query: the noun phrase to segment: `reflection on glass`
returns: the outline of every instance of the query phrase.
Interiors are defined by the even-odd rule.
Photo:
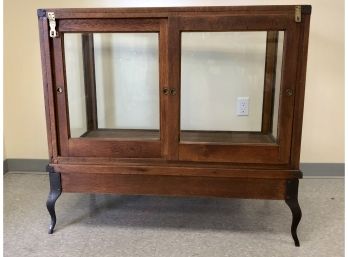
[[[99,137],[133,139],[159,139],[159,66],[158,33],[94,33],[82,34],[74,33],[64,35],[66,77],[68,92],[70,132],[71,137]]]
[[[69,113],[71,135],[74,137],[78,136],[86,132],[87,130],[86,113],[85,109],[86,103],[84,88],[83,66],[82,49],[82,43],[80,34],[67,34],[64,41],[65,53],[66,77],[66,82],[68,87]]]
[[[279,100],[280,91],[281,79],[282,64],[283,50],[284,36],[284,32],[279,32],[278,35],[277,41],[274,43],[277,45],[276,48],[277,53],[275,66],[276,66],[274,82],[275,83],[274,88],[274,96],[273,109],[272,130],[272,134],[275,139],[279,138],[278,137],[278,130]]]
[[[277,133],[280,75],[282,59],[283,32],[252,31],[254,32],[182,32],[181,73],[181,141],[232,143],[271,143],[276,141]],[[239,98],[248,98],[248,115],[240,115]],[[272,73],[265,81],[265,72],[269,72],[266,67],[271,61],[273,66]],[[264,101],[270,101],[267,109]],[[268,123],[268,129],[264,129],[266,123]]]

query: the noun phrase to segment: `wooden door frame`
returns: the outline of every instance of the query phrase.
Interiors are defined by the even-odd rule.
[[[291,151],[291,143],[292,123],[294,107],[294,95],[289,96],[284,93],[288,90],[294,92],[295,88],[297,67],[296,61],[298,53],[299,35],[299,30],[297,24],[292,17],[288,15],[272,14],[248,14],[241,16],[237,14],[231,14],[214,17],[207,15],[181,15],[176,24],[178,32],[200,32],[205,31],[210,32],[243,31],[284,31],[284,39],[283,62],[281,74],[280,105],[279,103],[278,139],[276,143],[258,144],[245,143],[241,144],[231,144],[195,142],[180,142],[180,139],[176,141],[178,145],[178,159],[184,161],[209,161],[222,162],[245,163],[272,163],[274,164],[289,163]],[[177,79],[173,80],[174,85],[180,93],[180,65],[181,47],[180,36],[176,41],[172,40],[171,43],[176,45],[176,57],[171,60],[172,69],[176,74]],[[177,97],[175,106],[178,113],[178,129],[175,134],[180,138],[180,99]]]
[[[94,45],[93,33],[84,33],[83,32],[81,42],[82,40],[83,71],[84,69],[84,80],[86,100],[86,109],[87,131],[99,129],[98,128],[97,100],[96,90],[95,69]]]
[[[295,5],[284,5],[280,6],[232,6],[210,7],[181,7],[159,8],[94,8],[72,9],[68,8],[54,9],[37,9],[39,25],[43,83],[45,99],[45,104],[49,156],[50,163],[64,162],[67,157],[81,161],[86,159],[96,160],[96,158],[85,156],[81,157],[67,156],[68,157],[61,156],[60,143],[62,139],[59,134],[57,114],[56,95],[54,79],[53,39],[49,37],[49,30],[47,16],[47,12],[54,12],[57,20],[57,27],[58,31],[65,27],[65,30],[73,31],[75,27],[73,23],[79,19],[85,21],[98,19],[105,20],[104,23],[111,19],[123,20],[132,19],[163,19],[169,21],[168,28],[174,30],[177,25],[171,26],[171,20],[175,24],[175,19],[172,18],[205,16],[216,17],[224,17],[234,15],[241,17],[247,16],[254,20],[262,16],[268,18],[274,28],[277,28],[278,17],[287,17],[290,22],[294,22]],[[293,123],[292,130],[287,132],[292,133],[291,152],[291,163],[277,164],[266,164],[274,166],[281,165],[286,165],[294,169],[299,169],[299,161],[301,141],[301,133],[303,114],[304,96],[307,52],[311,6],[302,4],[301,9],[302,22],[294,23],[294,30],[298,34],[298,39],[302,44],[298,52],[298,56],[293,61],[298,63],[297,66],[294,96],[296,104],[293,113]],[[168,138],[166,144],[161,143],[162,154],[171,160],[178,160],[179,121],[179,117],[176,122],[171,119],[167,124],[173,126],[168,126],[165,130],[161,129],[161,138]],[[165,114],[161,113],[161,124],[163,120],[162,116],[170,112],[179,114],[180,110],[180,101],[175,100],[176,98],[167,99],[164,110]],[[172,74],[175,69],[180,73],[180,68],[170,65],[166,70],[166,77],[167,85],[176,88],[178,93],[180,93],[176,83],[168,84],[169,79],[175,79]],[[252,165],[257,168],[262,163],[243,163],[241,159],[239,163],[229,163],[229,165]],[[118,158],[98,157],[104,160],[109,160],[111,163],[123,160]],[[166,52],[165,58],[176,60],[175,54]],[[238,22],[237,19],[236,23],[238,27],[243,27],[243,21]],[[167,39],[166,45],[173,48],[170,41]],[[105,27],[104,32],[110,28],[110,24]],[[170,36],[168,31],[165,31],[171,39],[176,38]],[[266,30],[272,30],[268,25]],[[173,101],[169,107],[169,101]],[[129,24],[134,28],[136,25]],[[181,47],[179,43],[176,47]],[[145,26],[152,26],[148,24]]]
[[[265,64],[264,81],[263,105],[262,110],[262,117],[261,132],[264,134],[268,134],[272,132],[274,106],[275,83],[276,81],[277,56],[278,50],[278,43],[279,31],[267,31],[266,42]]]
[[[124,158],[165,158],[165,150],[168,149],[165,135],[166,131],[167,121],[166,111],[168,105],[167,100],[161,93],[167,82],[167,58],[165,54],[166,44],[166,26],[163,19],[153,19],[149,18],[139,19],[129,19],[63,19],[59,20],[59,37],[52,39],[53,60],[54,66],[54,93],[58,87],[62,89],[61,93],[57,93],[55,99],[55,107],[58,124],[59,152],[59,156],[66,157],[101,157]],[[160,137],[159,141],[139,140],[105,139],[103,138],[99,140],[86,138],[71,138],[70,133],[68,102],[68,96],[65,71],[64,44],[64,33],[92,33],[96,33],[149,32],[159,33],[159,75],[160,119]],[[87,111],[95,120],[96,107],[92,105]],[[91,63],[91,56],[86,55],[84,59],[86,65]],[[88,92],[96,92],[92,84],[88,84]],[[91,120],[91,127],[97,124]],[[86,43],[91,43],[90,40]]]

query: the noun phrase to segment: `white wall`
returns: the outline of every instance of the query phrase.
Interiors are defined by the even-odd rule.
[[[41,71],[36,9],[50,7],[96,7],[139,6],[141,2],[133,0],[112,1],[80,0],[76,1],[58,0],[51,1],[37,0],[28,1],[10,0],[4,0],[4,130],[5,158],[47,158],[47,146]],[[302,149],[301,162],[344,162],[344,5],[344,1],[310,0],[306,4],[312,4],[313,8],[309,44],[309,52],[305,106]],[[199,0],[153,1],[146,1],[146,6],[225,5],[298,4],[298,1],[243,0]]]
[[[71,137],[78,137],[87,131],[86,103],[84,84],[84,75],[82,71],[83,67],[82,42],[80,34],[70,33],[72,34],[66,34],[64,38],[65,59],[66,73],[66,81],[68,88],[69,115],[70,127],[70,131]]]
[[[181,105],[181,129],[186,130],[252,131],[261,131],[266,43],[267,32],[191,32],[182,34]],[[159,65],[158,33],[94,33],[94,48],[98,118],[98,128],[159,129]],[[64,37],[71,134],[72,137],[80,137],[86,130],[86,115],[82,60],[82,53],[81,34],[69,33]],[[237,116],[237,97],[249,97],[249,116]]]
[[[264,75],[265,69],[266,38],[267,32],[186,32],[182,34],[181,81],[181,129],[188,130],[245,131],[261,131]],[[249,97],[249,116],[237,116],[237,97]]]
[[[127,33],[99,34],[94,34],[95,58],[95,64],[97,95],[98,123],[98,128],[145,129],[159,129],[159,107],[159,70],[158,33]]]
[[[98,128],[141,129],[159,129],[159,70],[158,33],[93,33],[94,45],[95,68],[98,123]],[[79,137],[87,131],[86,122],[85,92],[84,85],[81,34],[77,33],[67,33],[64,39],[69,108],[70,128],[72,137]]]

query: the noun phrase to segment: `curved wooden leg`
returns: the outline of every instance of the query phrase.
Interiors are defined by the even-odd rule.
[[[49,173],[50,187],[50,191],[46,204],[49,213],[51,217],[51,223],[49,227],[48,233],[52,235],[54,228],[56,224],[56,220],[55,205],[56,201],[59,197],[61,194],[61,180],[60,173],[54,171],[53,167],[47,166],[47,170]]]
[[[302,213],[297,199],[287,199],[286,202],[290,209],[292,213],[292,218],[291,233],[294,240],[295,246],[299,247],[300,245],[299,240],[297,234],[297,228],[302,216]]]
[[[288,181],[287,186],[287,194],[285,202],[289,207],[292,213],[292,219],[291,232],[295,245],[295,246],[299,247],[300,245],[299,240],[297,234],[297,228],[302,216],[302,214],[299,203],[298,202],[298,179],[294,180]]]

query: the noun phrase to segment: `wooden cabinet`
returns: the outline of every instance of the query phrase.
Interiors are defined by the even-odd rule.
[[[51,189],[47,203],[52,220],[49,230],[52,234],[56,222],[54,205],[61,192],[84,192],[130,194],[228,197],[285,200],[293,214],[292,234],[297,247],[299,243],[296,234],[296,229],[301,217],[301,211],[297,201],[298,179],[302,177],[299,164],[309,26],[311,6],[249,6],[244,7],[121,8],[117,9],[56,9],[38,10],[50,163],[48,169],[50,176]]]

